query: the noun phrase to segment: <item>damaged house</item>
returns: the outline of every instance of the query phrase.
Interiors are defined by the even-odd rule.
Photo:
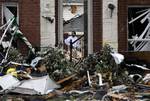
[[[9,21],[10,16],[14,15],[17,24],[20,32],[29,40],[33,47],[43,47],[56,46],[60,44],[60,43],[64,45],[66,36],[70,36],[72,31],[75,31],[77,34],[78,40],[83,43],[80,48],[81,48],[82,56],[87,56],[87,55],[101,50],[104,45],[107,44],[111,45],[114,49],[114,51],[117,51],[125,55],[125,58],[130,58],[143,60],[150,63],[149,56],[149,36],[150,20],[149,18],[150,8],[148,4],[150,3],[148,0],[141,1],[137,0],[132,1],[126,0],[64,0],[21,0],[23,1],[15,0],[9,1],[1,1],[1,21],[1,25],[3,25]],[[47,94],[47,92],[59,87],[50,79],[46,76],[41,78],[29,80],[24,82],[14,90],[11,92],[20,92],[27,87],[29,89],[25,92],[21,92],[24,94]],[[26,52],[28,48],[25,48],[24,42],[20,40],[15,40],[15,45],[19,48],[24,52]],[[88,70],[87,73],[87,77],[79,79],[85,83],[88,78],[89,86],[92,86],[90,82],[90,75]],[[102,75],[98,73],[99,86],[102,86]],[[9,88],[9,85],[5,85],[2,83],[0,83],[4,90]],[[117,63],[115,59],[116,64],[120,64],[124,60],[124,56],[117,54],[121,57],[121,61]],[[142,66],[137,65],[135,66],[141,68],[146,71],[149,71],[149,69]],[[14,79],[14,77],[7,75],[15,81],[18,85],[18,80]],[[41,80],[45,86],[37,85]],[[111,67],[117,67],[116,71],[120,72],[117,65]],[[54,71],[56,73],[60,73],[64,74],[64,72]],[[118,57],[114,54],[110,54],[114,57]],[[54,58],[48,58],[48,60],[54,60]],[[71,78],[77,76],[75,75],[71,75]],[[139,75],[133,75],[133,77],[137,76],[141,78]],[[135,65],[132,64],[133,69],[134,70]],[[60,81],[66,81],[66,78]],[[88,63],[93,67],[92,63]],[[92,61],[96,61],[92,58],[91,59]],[[136,80],[133,84],[137,83]],[[39,66],[43,68],[43,65]],[[76,84],[75,82],[70,84]],[[28,83],[31,84],[29,87]],[[53,86],[52,88],[47,88]],[[86,67],[89,68],[89,65]],[[47,65],[53,64],[51,63]],[[101,65],[98,67],[102,67]],[[66,68],[63,70],[67,70]],[[35,73],[31,73],[32,75]],[[53,85],[47,85],[52,84]]]
[[[137,0],[132,1],[122,0],[76,0],[31,0],[33,1],[27,0],[18,1],[20,0],[14,0],[8,1],[0,0],[1,6],[1,25],[5,24],[4,11],[6,6],[17,18],[17,22],[22,33],[24,34],[34,47],[39,47],[56,46],[60,43],[64,43],[64,39],[66,35],[67,30],[72,23],[77,24],[79,22],[83,24],[82,29],[82,33],[76,33],[79,35],[84,35],[83,40],[84,55],[90,54],[100,50],[104,44],[109,44],[117,51],[123,53],[126,57],[130,58],[135,58],[149,62],[149,2],[148,0],[141,1]],[[16,46],[20,47],[21,50],[26,51],[27,49],[22,47],[24,47],[22,42],[17,42]],[[78,21],[82,15],[84,21]],[[67,29],[62,25],[64,25],[64,19],[66,23]],[[77,18],[72,18],[77,14],[78,14]],[[76,26],[71,29],[75,30]],[[81,31],[76,31],[79,32]]]

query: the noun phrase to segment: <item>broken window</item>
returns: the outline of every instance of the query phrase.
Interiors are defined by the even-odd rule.
[[[8,20],[10,18],[13,16],[16,17],[17,22],[19,25],[19,21],[18,17],[19,19],[18,14],[19,16],[18,11],[18,7],[17,3],[4,3],[3,6],[2,10],[3,8],[2,13],[3,11],[2,16],[3,20],[2,18],[2,24],[5,24]]]
[[[4,38],[3,36],[3,41],[6,42],[4,41],[8,42],[9,41],[10,42],[12,37],[12,33],[11,35],[12,31],[17,27],[13,27],[14,25],[18,25],[19,24],[18,21],[19,21],[18,18],[18,7],[17,3],[4,3],[2,6],[2,24],[5,25],[7,23],[9,23],[11,26],[10,25],[11,30],[9,29],[6,33]],[[15,38],[14,38],[12,42],[11,42],[14,47],[17,47],[17,42]],[[14,20],[11,24],[10,23],[15,16],[16,23]],[[3,34],[5,33],[5,30],[3,30]],[[0,35],[2,38],[3,35]]]
[[[131,51],[150,51],[150,7],[144,7],[146,6],[142,7],[141,6],[139,7],[128,7],[128,50]]]

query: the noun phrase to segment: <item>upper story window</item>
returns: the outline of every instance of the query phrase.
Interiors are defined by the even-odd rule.
[[[2,7],[2,24],[6,23],[8,20],[8,19],[12,18],[12,16],[16,17],[18,25],[19,23],[19,17],[18,8],[18,4],[16,3],[4,3]]]
[[[139,6],[134,7],[128,7],[128,50],[131,51],[150,51],[150,6],[144,7],[146,6],[141,7],[143,6]]]

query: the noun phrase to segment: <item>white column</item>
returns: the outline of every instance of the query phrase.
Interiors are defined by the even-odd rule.
[[[87,27],[88,31],[88,54],[94,53],[93,52],[93,0],[88,0],[88,29]]]
[[[55,45],[55,0],[40,0],[40,25],[41,23],[40,28],[40,32],[41,30],[40,34],[41,38],[40,36],[41,40],[41,47],[53,46],[52,47]],[[52,22],[51,22],[47,19],[45,18],[50,18],[54,21]]]
[[[118,48],[118,14],[117,16],[118,8],[118,0],[103,0],[103,15],[102,13],[103,17],[103,43],[106,44],[106,43],[111,45],[117,52]],[[107,6],[110,4],[114,5],[115,8],[113,9],[112,14],[111,16],[111,9]]]
[[[59,43],[63,43],[63,0],[58,0],[58,39]]]

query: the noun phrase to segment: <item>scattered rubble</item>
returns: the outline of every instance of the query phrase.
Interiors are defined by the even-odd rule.
[[[5,8],[4,16],[6,20],[6,24],[0,27],[0,30],[2,30],[2,35],[0,41],[0,95],[1,93],[0,100],[9,100],[13,99],[15,101],[33,101],[37,99],[41,101],[56,100],[64,100],[68,101],[73,100],[81,101],[79,100],[89,101],[93,100],[108,101],[143,101],[149,99],[150,93],[150,69],[145,64],[143,65],[136,63],[128,62],[124,61],[125,57],[121,54],[114,52],[112,48],[108,45],[105,45],[100,52],[94,53],[78,61],[74,61],[70,62],[65,56],[64,51],[59,47],[53,48],[49,47],[40,51],[36,53],[34,49],[31,44],[19,29],[19,27],[17,24],[15,16],[12,14],[8,8]],[[13,43],[16,39],[20,39],[27,45],[30,52],[29,56],[26,57],[22,56]],[[6,37],[9,37],[9,40],[6,40]]]
[[[21,98],[21,101],[26,101],[30,96],[41,99],[40,101],[57,100],[86,100],[115,101],[135,101],[147,99],[149,98],[150,90],[150,85],[149,68],[144,65],[134,64],[129,64],[122,62],[124,58],[121,54],[117,53],[113,53],[111,47],[106,45],[100,53],[94,53],[83,59],[78,62],[74,61],[70,62],[65,56],[63,50],[56,48],[50,48],[41,51],[37,53],[35,58],[33,58],[31,62],[27,64],[24,60],[28,58],[23,58],[17,59],[21,62],[8,61],[1,65],[3,69],[2,69],[1,73],[0,82],[0,91],[2,96],[0,99],[4,99],[5,98],[10,99],[14,99],[13,95],[20,95],[20,97],[15,96],[17,99]],[[147,71],[143,75],[129,71],[131,66],[137,69]],[[19,57],[14,56],[14,60]],[[8,56],[9,58],[9,53]]]

